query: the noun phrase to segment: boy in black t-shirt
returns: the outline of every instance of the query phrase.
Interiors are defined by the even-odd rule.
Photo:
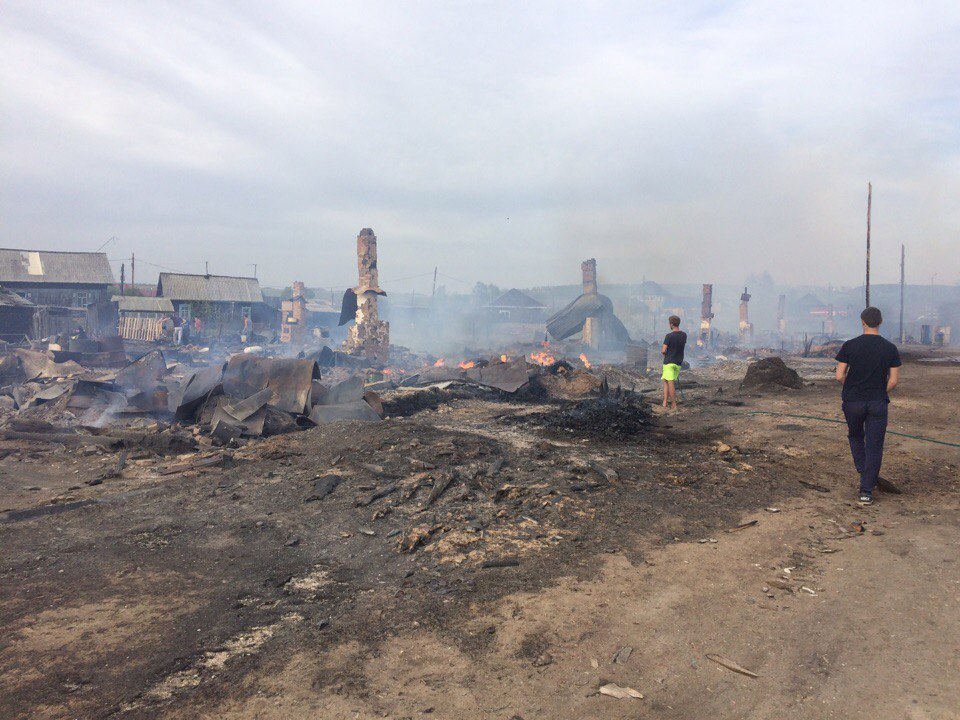
[[[663,401],[662,405],[665,409],[670,401],[673,410],[677,410],[676,393],[675,385],[684,359],[684,352],[687,336],[685,332],[679,330],[680,318],[674,315],[668,319],[671,331],[665,336],[661,351],[663,358],[663,370],[662,374],[663,386]]]
[[[855,467],[860,476],[860,504],[871,505],[873,492],[877,485],[882,461],[884,440],[888,419],[889,392],[897,386],[901,361],[896,346],[878,334],[883,315],[878,308],[868,307],[861,314],[863,334],[844,343],[836,357],[838,364],[835,377],[842,385],[842,407],[848,427],[848,436]]]

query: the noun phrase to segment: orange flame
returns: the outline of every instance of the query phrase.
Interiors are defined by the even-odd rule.
[[[445,359],[441,357],[434,364],[435,367],[440,367],[444,366],[445,362]]]
[[[389,375],[393,373],[393,370],[389,368],[387,368],[382,371],[382,373],[385,375]]]
[[[475,362],[472,361],[468,362],[462,361],[458,363],[458,367],[462,369],[469,369],[475,366]]]
[[[587,369],[591,368],[591,364],[585,354],[581,353],[579,356],[579,358]]]
[[[505,363],[509,361],[509,359],[507,355],[503,354],[500,357],[501,362]]]
[[[544,366],[552,365],[556,362],[554,357],[545,352],[541,352],[539,353],[530,353],[530,359],[535,363]]]

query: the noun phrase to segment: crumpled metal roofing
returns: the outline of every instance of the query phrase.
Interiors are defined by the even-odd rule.
[[[13,282],[37,284],[78,285],[86,284],[95,285],[109,285],[115,282],[106,253],[43,251],[12,249],[0,249],[0,284]]]
[[[587,318],[604,315],[615,340],[625,343],[632,341],[626,328],[613,311],[612,301],[606,296],[596,293],[590,293],[581,295],[546,321],[546,328],[549,334],[556,340],[562,340],[582,331]]]
[[[238,354],[229,359],[223,375],[223,383],[225,394],[235,398],[246,398],[268,387],[271,391],[270,405],[290,413],[305,414],[309,412],[311,405],[312,380],[321,378],[319,368],[314,360],[297,359],[260,358],[252,355]]]
[[[253,278],[210,275],[196,275],[172,273],[160,273],[158,285],[158,296],[178,301],[259,303],[263,302],[263,295],[257,279]]]

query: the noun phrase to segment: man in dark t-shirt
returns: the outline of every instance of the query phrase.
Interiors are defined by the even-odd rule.
[[[663,357],[663,371],[662,375],[663,385],[663,408],[667,407],[669,402],[675,411],[677,408],[675,384],[678,378],[684,357],[684,352],[687,336],[685,332],[679,330],[680,318],[674,315],[668,319],[671,331],[665,336],[661,350]]]
[[[896,346],[878,334],[883,315],[878,308],[868,307],[861,314],[863,334],[844,343],[836,357],[837,363],[836,378],[842,385],[842,407],[848,427],[848,436],[855,467],[860,476],[860,504],[871,505],[873,492],[877,485],[882,461],[884,440],[888,419],[889,392],[897,385],[901,361]]]

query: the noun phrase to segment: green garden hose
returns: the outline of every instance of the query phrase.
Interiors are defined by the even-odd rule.
[[[746,415],[769,415],[816,420],[841,424],[846,424],[845,420],[808,415],[771,411],[756,410],[747,412]],[[899,436],[952,447],[960,447],[960,443],[946,441],[910,434],[889,430],[886,433]]]

